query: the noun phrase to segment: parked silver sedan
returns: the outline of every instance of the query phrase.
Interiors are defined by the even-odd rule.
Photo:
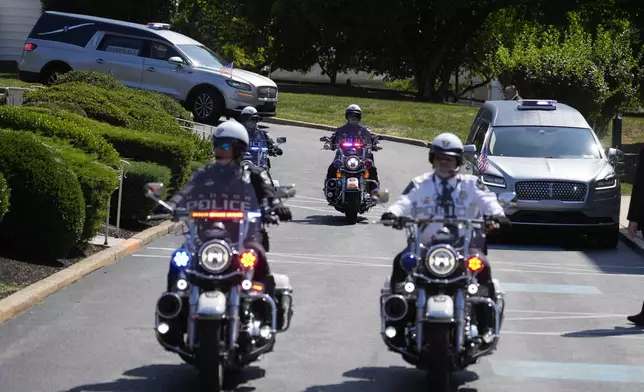
[[[615,248],[619,240],[620,193],[620,182],[615,169],[619,158],[624,155],[621,151],[611,148],[605,153],[600,141],[583,116],[575,108],[550,100],[524,100],[520,101],[487,101],[480,109],[474,121],[468,138],[466,170],[475,174],[495,193],[516,192],[517,204],[507,208],[506,213],[514,225],[564,229],[589,235],[598,241],[602,247]]]

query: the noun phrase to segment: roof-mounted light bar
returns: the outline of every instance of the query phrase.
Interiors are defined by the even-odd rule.
[[[557,100],[521,100],[518,106],[518,110],[556,110],[556,106]]]

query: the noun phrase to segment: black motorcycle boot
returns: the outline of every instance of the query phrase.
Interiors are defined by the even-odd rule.
[[[644,303],[643,303],[641,312],[640,313],[636,315],[632,315],[627,317],[627,320],[639,326],[644,327]]]

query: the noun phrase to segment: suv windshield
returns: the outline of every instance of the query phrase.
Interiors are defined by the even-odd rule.
[[[196,65],[217,68],[221,68],[228,63],[220,56],[208,48],[202,45],[177,45]]]
[[[561,127],[517,126],[493,127],[489,145],[489,156],[496,156],[538,158],[570,158],[597,159],[601,158],[600,147],[596,142],[590,129]]]

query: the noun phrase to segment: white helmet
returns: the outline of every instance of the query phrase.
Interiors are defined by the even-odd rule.
[[[247,106],[242,110],[240,115],[241,119],[241,123],[249,120],[250,119],[259,119],[259,115],[257,109],[251,106]]]
[[[345,111],[345,118],[348,119],[349,114],[357,114],[360,120],[362,117],[362,113],[361,109],[358,105],[354,104],[350,104]]]
[[[216,148],[221,145],[230,143],[232,146],[235,160],[240,159],[248,149],[249,139],[248,133],[245,127],[241,124],[232,120],[223,122],[217,126],[212,136],[213,147]]]

